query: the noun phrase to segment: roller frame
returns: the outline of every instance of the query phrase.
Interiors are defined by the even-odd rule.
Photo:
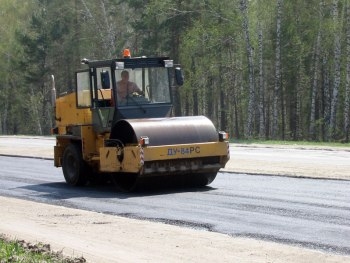
[[[116,147],[106,147],[100,148],[100,172],[116,172],[139,173],[141,176],[161,172],[161,170],[157,171],[150,169],[144,169],[149,164],[164,161],[174,161],[179,162],[182,160],[186,160],[190,163],[196,163],[202,158],[214,158],[219,160],[216,165],[210,164],[195,168],[190,169],[190,166],[188,169],[171,167],[166,172],[172,172],[197,171],[204,172],[207,170],[213,171],[213,169],[217,171],[225,165],[229,157],[228,144],[227,142],[211,142],[209,143],[183,144],[175,145],[153,146],[148,147],[134,146],[126,146],[123,150],[123,160],[119,161],[117,156],[121,154],[121,150]]]

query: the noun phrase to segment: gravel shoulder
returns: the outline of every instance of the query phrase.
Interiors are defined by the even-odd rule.
[[[0,233],[4,234],[9,237],[34,242],[49,243],[54,251],[62,251],[64,255],[78,257],[82,256],[89,262],[236,262],[350,262],[350,256],[335,255],[298,247],[245,238],[238,238],[211,232],[191,229],[151,222],[62,207],[5,197],[0,197],[1,210]],[[226,167],[226,171],[275,175],[296,176],[324,178],[330,176],[334,179],[349,179],[350,162],[338,169],[324,163],[326,171],[315,174],[315,170],[322,170],[322,167],[307,169],[309,161],[304,163],[296,158],[292,160],[278,161],[268,156],[262,157],[257,154],[253,159],[256,146],[232,145],[231,152],[236,153]],[[52,159],[54,138],[0,136],[0,155],[17,155]],[[296,151],[301,149],[291,147],[286,150]],[[253,152],[247,155],[247,151]]]
[[[223,171],[238,173],[284,176],[308,178],[327,179],[350,180],[350,147],[328,147],[288,145],[281,146],[273,145],[257,145],[231,144],[231,151],[233,154]]]
[[[0,201],[2,205],[2,214],[0,226],[0,232],[13,237],[31,242],[49,243],[54,251],[62,251],[65,255],[77,257],[83,256],[88,262],[279,262],[283,263],[294,262],[349,262],[350,257],[328,254],[301,248],[244,238],[233,238],[226,235],[211,232],[195,230],[157,223],[131,219],[74,209],[30,202],[16,199],[0,197]]]

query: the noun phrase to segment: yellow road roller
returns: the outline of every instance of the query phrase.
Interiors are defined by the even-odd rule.
[[[180,67],[174,65],[173,61],[167,57],[141,57],[133,58],[128,57],[106,60],[81,60],[85,68],[76,72],[75,87],[73,91],[63,94],[56,98],[54,84],[53,89],[54,112],[56,124],[52,131],[56,136],[56,144],[54,148],[54,165],[62,168],[65,180],[69,185],[78,186],[104,178],[109,177],[121,191],[131,191],[146,182],[156,183],[161,181],[198,187],[208,185],[214,180],[219,169],[224,167],[229,159],[229,151],[228,134],[222,131],[217,131],[212,122],[204,116],[172,117],[172,89],[183,85],[183,75]]]

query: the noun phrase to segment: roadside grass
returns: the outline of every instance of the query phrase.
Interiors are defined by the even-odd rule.
[[[50,250],[50,245],[41,243],[35,244],[28,243],[23,241],[11,240],[1,235],[0,236],[0,263],[20,262],[23,263],[76,263],[87,262],[83,257],[79,258],[69,258],[65,257],[59,252],[54,252]]]
[[[243,140],[231,139],[230,142],[231,143],[247,144],[248,145],[252,144],[267,145],[275,145],[298,146],[302,146],[323,147],[330,147],[345,148],[349,148],[350,150],[350,143],[334,142],[324,142],[304,141],[291,141],[271,140],[253,140],[255,139],[249,140]]]

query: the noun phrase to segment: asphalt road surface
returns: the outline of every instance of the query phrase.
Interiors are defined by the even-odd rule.
[[[306,247],[350,256],[350,181],[334,180],[307,179],[273,176],[263,176],[228,173],[220,173],[210,187],[199,189],[173,190],[146,192],[130,194],[119,193],[111,186],[99,186],[76,188],[70,187],[65,184],[61,170],[53,166],[52,160],[29,158],[21,158],[0,156],[0,195],[7,196],[99,212],[133,218],[144,219],[182,226],[207,230],[237,236],[249,237]]]

